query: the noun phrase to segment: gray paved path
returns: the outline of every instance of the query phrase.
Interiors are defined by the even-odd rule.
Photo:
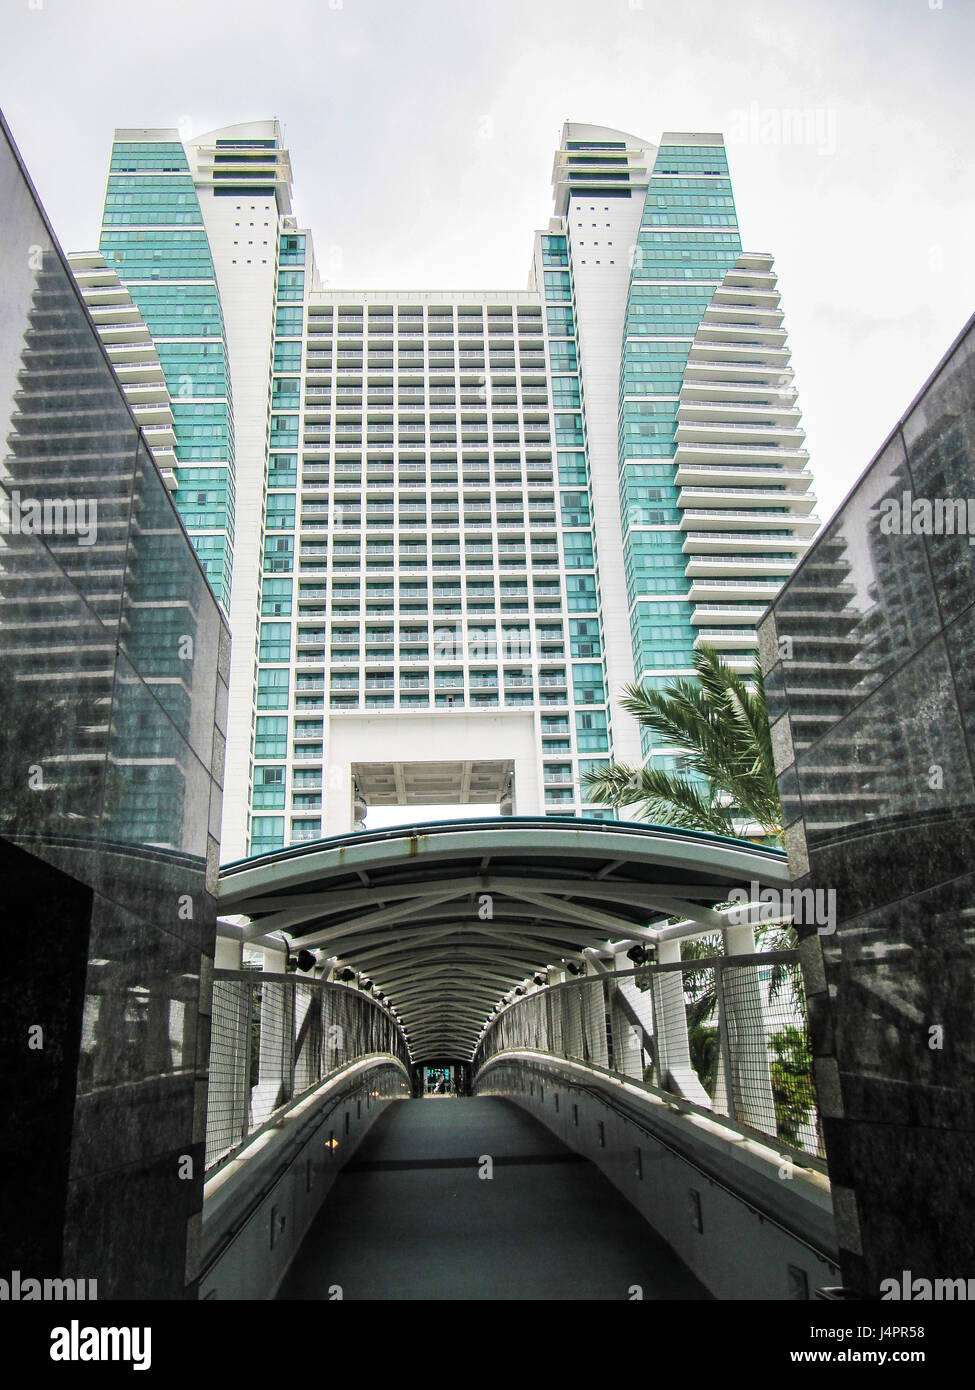
[[[278,1294],[281,1299],[328,1299],[331,1285],[341,1285],[345,1300],[443,1300],[484,1299],[627,1300],[631,1285],[641,1285],[644,1299],[707,1299],[706,1291],[595,1166],[568,1149],[535,1119],[498,1097],[396,1101],[377,1120],[349,1165],[340,1174]],[[493,1157],[493,1179],[478,1178],[479,1156]]]

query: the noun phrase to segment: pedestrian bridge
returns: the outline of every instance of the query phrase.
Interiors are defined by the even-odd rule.
[[[838,1283],[836,1241],[809,1055],[797,951],[756,951],[755,923],[790,883],[783,853],[754,843],[662,827],[578,819],[500,817],[346,835],[227,865],[219,885],[220,938],[213,994],[201,1298],[810,1298]]]

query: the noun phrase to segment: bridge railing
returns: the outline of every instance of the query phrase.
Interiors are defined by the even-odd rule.
[[[736,956],[715,956],[603,973],[539,989],[505,1008],[483,1036],[472,1061],[475,1074],[498,1053],[526,1050],[586,1064],[675,1099],[688,1109],[726,1118],[734,1127],[819,1161],[825,1156],[815,1091],[799,956],[795,950]]]
[[[249,970],[214,970],[205,1164],[208,1170],[229,1157],[252,1135],[274,1121],[278,1114],[352,1061],[371,1056],[396,1058],[408,1067],[408,1050],[398,1023],[378,1001],[349,986]],[[395,1083],[392,1069],[386,1081]]]

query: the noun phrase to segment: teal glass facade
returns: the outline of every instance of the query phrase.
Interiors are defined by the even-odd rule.
[[[257,706],[260,711],[289,708],[291,695],[292,625],[290,621],[272,622],[269,618],[289,619],[293,616],[300,416],[307,236],[295,232],[279,235],[272,365],[269,449],[264,522],[265,538],[261,584],[261,618],[257,662]],[[254,774],[249,824],[251,852],[256,854],[284,847],[285,818],[261,813],[285,809],[288,758],[287,717],[260,714],[257,719],[253,750]],[[324,697],[316,687],[315,695],[302,695],[302,708],[324,709]],[[322,559],[311,561],[313,569],[325,571],[327,547],[324,543]],[[319,520],[323,535],[327,532],[327,503]],[[311,828],[314,835],[320,833],[320,822]],[[307,545],[301,553],[311,556]]]
[[[212,256],[195,187],[182,143],[172,140],[116,141],[113,147],[99,248],[132,296],[153,336],[172,401],[178,470],[174,500],[210,582],[226,608],[230,600],[235,507],[233,414],[226,334]]]
[[[736,263],[741,247],[726,154],[722,145],[661,145],[649,181],[631,273],[621,357],[619,428],[620,505],[635,670],[646,685],[660,687],[691,667],[695,636],[681,531],[674,461],[678,399],[693,338],[722,278]]]
[[[552,384],[562,536],[562,553],[569,615],[569,653],[573,659],[572,672],[576,750],[611,755],[611,725],[607,710],[608,686],[605,669],[592,498],[592,483],[586,438],[577,326],[572,303],[572,271],[547,268],[570,266],[568,243],[565,235],[542,235],[543,286],[547,323],[547,341]],[[584,772],[599,765],[600,759],[580,759],[577,778],[585,801],[588,790],[581,779]],[[615,819],[614,811],[591,806],[585,813],[595,819]],[[560,742],[545,738],[542,745],[546,754],[558,751]],[[547,806],[558,806],[558,792],[546,790]]]

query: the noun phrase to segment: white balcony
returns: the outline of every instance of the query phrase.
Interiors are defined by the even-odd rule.
[[[736,463],[765,467],[776,466],[780,463],[787,468],[791,465],[794,470],[805,466],[809,459],[808,451],[800,447],[796,448],[780,445],[765,446],[759,443],[736,443],[728,441],[727,434],[721,442],[708,443],[694,442],[678,442],[674,460],[677,467],[690,463],[707,463],[713,465],[730,465]]]
[[[693,555],[689,556],[685,572],[688,578],[708,576],[732,579],[751,576],[776,575],[790,572],[797,561],[783,557],[762,558],[755,556],[731,555]]]
[[[791,533],[797,537],[811,537],[819,527],[819,519],[813,515],[801,516],[788,512],[771,512],[754,508],[750,509],[685,509],[681,517],[679,529],[686,533],[698,534],[706,530],[709,534],[719,531],[741,535],[750,531],[772,529]]]
[[[694,640],[694,648],[698,648],[703,644],[708,644],[719,650],[723,650],[747,648],[757,650],[758,640],[754,629],[744,628],[721,627],[713,629],[700,629]]]
[[[710,373],[713,379],[719,379],[730,370],[740,368],[751,371],[753,379],[757,376],[768,378],[771,372],[790,372],[790,355],[787,347],[770,344],[755,344],[736,341],[726,334],[723,341],[718,341],[714,339],[695,341],[690,350],[688,364],[696,367],[701,374]]]
[[[753,328],[759,328],[776,332],[781,332],[784,316],[778,306],[780,297],[772,292],[763,297],[753,292],[747,295],[742,292],[741,298],[726,297],[720,289],[706,311],[703,321],[705,325],[716,324],[734,328],[740,337],[749,336]]]
[[[695,532],[687,535],[682,546],[682,553],[696,558],[733,556],[741,558],[742,562],[753,558],[750,552],[756,551],[789,554],[803,551],[806,542],[793,536],[771,537],[763,535],[758,536],[730,533]]]
[[[752,466],[747,464],[718,464],[690,461],[683,458],[677,461],[675,480],[679,487],[699,485],[714,488],[733,488],[737,485],[758,486],[764,483],[796,493],[807,492],[812,482],[812,474],[808,469]]]
[[[714,344],[750,347],[757,343],[764,348],[779,349],[784,347],[786,340],[785,330],[776,326],[764,326],[759,323],[743,323],[739,317],[727,322],[717,322],[710,309],[705,314],[695,336],[695,345],[705,345],[709,347]]]
[[[725,394],[718,387],[692,387],[687,394],[682,389],[677,417],[678,426],[700,424],[745,426],[752,422],[765,429],[775,427],[795,430],[799,428],[801,419],[800,410],[794,405],[795,391],[777,397],[771,392],[767,401],[752,401],[735,394],[735,387],[727,387],[729,400],[715,398]]]
[[[786,506],[797,515],[808,516],[816,505],[816,498],[808,493],[781,492],[768,489],[756,489],[752,491],[718,488],[710,486],[682,487],[678,495],[678,506],[682,509],[693,509],[709,511],[741,509],[767,508],[771,506]]]
[[[800,448],[805,436],[803,431],[788,423],[776,424],[765,421],[752,423],[739,419],[728,418],[723,421],[694,421],[685,419],[679,414],[675,438],[678,446],[702,444],[720,448],[730,445],[736,446],[754,444],[758,446],[794,449]],[[741,416],[739,410],[727,414]]]
[[[750,580],[726,578],[709,576],[693,578],[687,597],[693,602],[704,601],[713,601],[723,599],[761,602],[767,605],[777,594],[781,586],[778,581],[768,581],[757,577]],[[780,567],[785,570],[784,562]]]
[[[713,625],[746,625],[750,628],[755,626],[761,619],[766,609],[763,605],[745,606],[738,600],[731,600],[727,604],[697,603],[691,618],[692,625],[700,629],[713,630]]]

